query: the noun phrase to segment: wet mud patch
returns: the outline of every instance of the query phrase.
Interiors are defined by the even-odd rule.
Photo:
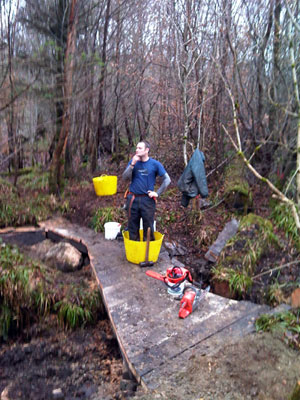
[[[67,332],[46,328],[30,340],[23,340],[19,338],[16,342],[2,343],[0,353],[0,390],[1,396],[11,400],[20,399],[42,400],[58,398],[69,400],[101,398],[116,399],[120,397],[120,383],[122,379],[123,365],[117,342],[114,337],[108,320],[101,320],[93,327],[80,328],[73,332]]]
[[[67,400],[88,399],[95,399],[115,400],[124,398],[124,392],[128,392],[128,387],[135,391],[135,384],[127,376],[127,372],[123,365],[123,360],[107,314],[103,306],[99,308],[97,320],[92,323],[88,323],[73,330],[59,323],[56,315],[50,313],[41,318],[35,318],[22,322],[23,328],[17,332],[13,332],[6,341],[0,338],[0,399],[23,400],[63,399]],[[49,290],[55,290],[56,296],[65,296],[68,287],[76,288],[80,285],[86,291],[92,291],[97,290],[97,283],[87,259],[82,268],[71,273],[63,273],[58,271],[54,278],[50,274],[46,280],[51,283]],[[14,236],[13,232],[0,235],[5,242],[17,247],[21,253],[37,261],[38,252],[36,246],[46,241],[43,231],[35,232],[20,232]]]

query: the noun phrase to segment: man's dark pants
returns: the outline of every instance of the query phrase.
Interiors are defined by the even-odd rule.
[[[133,195],[129,194],[127,198],[128,222],[128,227],[130,240],[139,241],[140,239],[139,233],[140,223],[140,217],[143,221],[143,230],[144,232],[143,237],[145,241],[146,239],[148,226],[151,230],[151,235],[150,239],[154,241],[153,229],[154,217],[156,205],[155,200],[146,195],[144,196],[140,196],[136,195],[130,207],[130,205]]]

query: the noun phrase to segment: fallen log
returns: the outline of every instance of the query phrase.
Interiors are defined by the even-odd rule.
[[[216,240],[209,249],[206,253],[204,257],[207,260],[214,263],[218,260],[219,255],[229,239],[231,239],[236,233],[238,229],[239,223],[236,219],[232,219],[231,221],[227,223],[222,231],[218,236]]]

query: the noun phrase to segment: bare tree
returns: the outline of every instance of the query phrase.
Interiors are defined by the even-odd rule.
[[[61,130],[56,148],[55,149],[50,169],[49,182],[49,191],[52,193],[59,193],[64,185],[64,175],[65,153],[67,141],[70,130],[70,106],[72,98],[73,89],[72,78],[73,80],[74,57],[75,49],[77,14],[78,10],[77,7],[77,0],[72,0],[70,5],[68,29],[67,40],[67,44],[65,56],[64,79],[64,99],[63,114]]]
[[[278,189],[269,179],[262,176],[253,166],[250,161],[245,155],[242,148],[241,141],[240,132],[239,132],[235,101],[233,96],[229,88],[227,87],[228,92],[231,100],[233,113],[233,123],[236,136],[236,141],[232,138],[230,134],[223,124],[224,131],[225,131],[238,154],[250,170],[258,179],[267,184],[273,193],[274,197],[278,198],[282,202],[287,204],[291,208],[294,218],[297,229],[300,230],[300,222],[299,213],[296,206],[294,201],[286,196],[283,192]]]
[[[208,9],[204,3],[190,0],[175,3],[173,2],[168,3],[165,14],[168,21],[174,28],[174,49],[175,67],[177,70],[177,76],[180,89],[182,105],[183,123],[182,139],[183,147],[183,158],[186,165],[188,161],[187,148],[187,144],[190,143],[193,149],[194,145],[191,141],[191,133],[194,129],[199,133],[196,137],[196,146],[199,147],[200,134],[203,106],[208,79],[209,73],[204,74],[204,69],[202,64],[205,58],[202,51],[209,48],[205,46],[205,41],[199,42],[199,37],[204,39],[199,30],[201,23],[207,23],[208,13]]]
[[[293,37],[293,30],[298,32],[299,35],[300,31],[300,26],[297,22],[296,19],[292,13],[290,8],[287,2],[286,3],[290,19],[288,26],[288,32],[290,55],[290,62],[292,73],[292,78],[294,97],[295,111],[292,115],[296,118],[297,124],[297,131],[296,152],[297,156],[296,163],[296,169],[295,173],[296,177],[296,200],[300,211],[300,107],[299,84],[297,74],[296,62],[295,55],[295,37]],[[299,4],[295,4],[295,10],[299,11]],[[297,228],[300,228],[299,224]]]
[[[7,71],[4,76],[2,81],[7,87],[8,98],[4,107],[8,109],[7,118],[8,145],[9,149],[9,167],[13,169],[14,173],[14,184],[16,185],[18,173],[18,151],[17,128],[17,108],[15,100],[17,96],[16,94],[15,71],[15,62],[14,58],[16,35],[16,27],[17,23],[16,14],[19,7],[19,1],[15,6],[11,0],[5,4],[6,10],[5,14],[7,17],[6,21],[7,33],[6,39],[7,47]],[[7,83],[5,84],[6,79]]]
[[[293,10],[290,9],[288,3],[286,3],[287,8],[284,17],[285,25],[285,32],[287,33],[289,53],[284,49],[281,62],[288,62],[290,73],[289,75],[283,68],[279,70],[279,49],[275,47],[275,59],[278,64],[273,68],[277,67],[280,73],[272,76],[276,76],[283,75],[287,89],[287,94],[277,94],[277,98],[284,100],[280,102],[271,97],[270,98],[273,107],[283,111],[290,117],[295,118],[296,124],[291,126],[295,126],[296,134],[290,138],[286,138],[286,145],[290,147],[294,143],[296,148],[294,152],[290,151],[290,156],[296,155],[295,171],[290,178],[285,187],[281,189],[276,184],[271,181],[271,176],[265,177],[258,171],[254,164],[255,158],[253,157],[262,144],[269,146],[268,140],[258,146],[251,156],[247,156],[247,149],[244,149],[245,140],[244,142],[239,126],[242,120],[239,117],[239,103],[229,85],[228,77],[226,78],[219,67],[219,73],[224,82],[231,101],[233,114],[233,125],[237,140],[233,140],[228,129],[223,124],[223,128],[237,152],[242,158],[247,166],[257,178],[268,185],[273,193],[273,196],[289,206],[293,214],[296,226],[299,231],[300,227],[299,207],[300,167],[300,158],[299,154],[300,142],[300,113],[299,84],[297,74],[297,64],[300,62],[296,58],[294,49],[299,40],[300,29],[295,16],[299,14],[296,12],[297,4]],[[279,24],[279,13],[281,4],[276,1],[275,6],[272,10],[275,14],[275,21]],[[295,195],[292,193],[288,194],[288,189],[296,176],[296,188]],[[275,46],[277,46],[277,40],[280,40],[278,28],[275,23],[274,36],[275,34]],[[279,82],[273,83],[274,87],[279,87]],[[271,92],[275,97],[275,89]]]

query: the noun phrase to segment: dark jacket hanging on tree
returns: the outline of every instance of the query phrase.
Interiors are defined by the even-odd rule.
[[[204,164],[205,158],[204,154],[198,149],[196,149],[193,154],[190,160],[183,173],[179,179],[177,184],[179,189],[182,193],[182,198],[181,203],[184,207],[188,206],[190,200],[200,194],[202,198],[206,198],[208,195],[208,190],[206,177],[205,168]]]

